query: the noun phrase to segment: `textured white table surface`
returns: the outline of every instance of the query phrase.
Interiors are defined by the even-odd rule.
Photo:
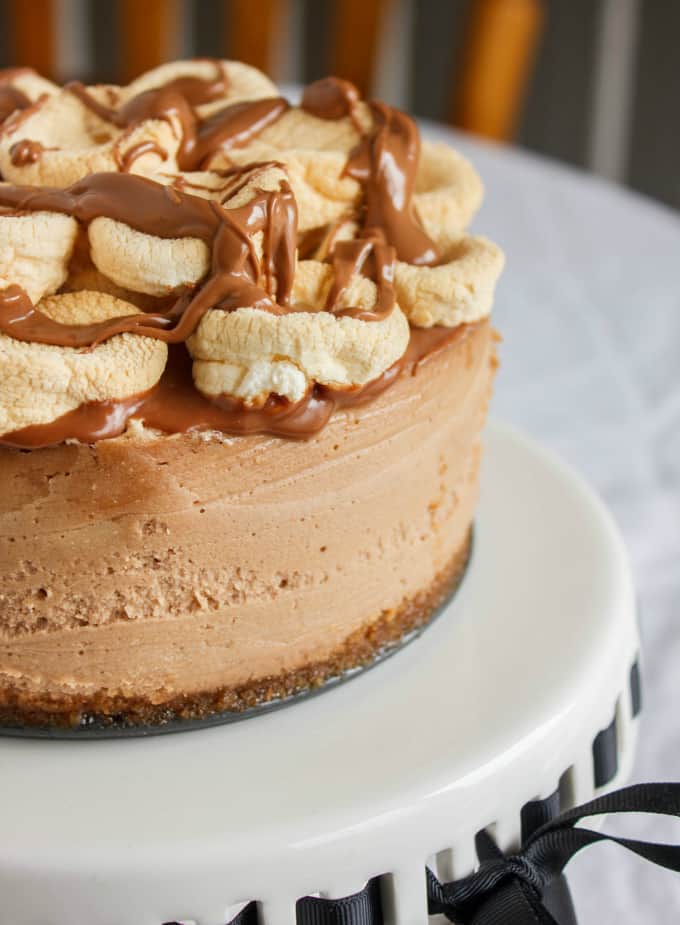
[[[502,244],[509,260],[496,297],[495,320],[504,337],[494,409],[495,414],[525,429],[562,454],[590,480],[612,510],[625,537],[639,593],[644,645],[644,711],[634,780],[680,780],[680,382],[680,218],[678,214],[591,177],[519,151],[483,145],[434,126],[424,126],[424,135],[451,141],[474,161],[486,184],[486,201],[472,228]],[[581,925],[619,925],[623,922],[675,923],[680,905],[680,876],[653,868],[616,847],[594,847],[567,868]],[[610,820],[605,828],[655,840],[672,839],[680,843],[680,823],[648,818],[623,826]]]

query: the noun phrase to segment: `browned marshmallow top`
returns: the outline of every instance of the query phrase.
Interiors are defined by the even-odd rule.
[[[6,386],[0,399],[0,443],[35,447],[71,438],[87,442],[121,433],[132,418],[165,431],[199,429],[305,436],[318,431],[336,405],[366,399],[388,385],[424,346],[414,346],[411,327],[455,328],[487,316],[503,256],[493,244],[463,231],[482,194],[475,174],[462,158],[444,146],[422,145],[411,118],[379,102],[364,103],[350,83],[332,77],[307,87],[300,107],[291,107],[260,72],[234,62],[192,61],[162,66],[125,87],[54,87],[27,70],[0,72],[0,298],[0,369]],[[427,341],[441,342],[445,329]]]

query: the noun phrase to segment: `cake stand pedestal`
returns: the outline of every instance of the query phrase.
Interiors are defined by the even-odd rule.
[[[0,920],[11,925],[152,925],[177,921],[225,925],[249,902],[257,901],[256,921],[268,925],[292,925],[305,910],[295,904],[302,897],[338,898],[357,893],[372,877],[388,925],[417,925],[427,922],[425,864],[448,881],[474,868],[474,833],[489,826],[502,849],[515,845],[533,817],[587,800],[602,789],[620,785],[631,764],[639,699],[634,595],[622,543],[607,511],[580,478],[533,442],[496,423],[488,430],[482,492],[471,567],[455,600],[420,638],[380,665],[344,685],[280,711],[224,727],[154,738],[104,741],[0,740]],[[319,903],[317,923],[373,920],[325,917]]]

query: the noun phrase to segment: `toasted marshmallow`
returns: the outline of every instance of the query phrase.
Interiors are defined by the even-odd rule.
[[[239,62],[226,60],[214,61],[198,59],[172,62],[166,63],[145,73],[122,89],[122,101],[124,102],[144,92],[164,85],[179,78],[192,77],[210,81],[220,77],[225,78],[225,93],[217,100],[199,106],[195,109],[202,119],[227,105],[247,99],[258,99],[279,96],[279,91],[269,78],[256,68]]]
[[[182,127],[174,116],[164,119],[148,119],[128,128],[122,128],[98,115],[71,91],[54,88],[57,92],[41,93],[32,111],[6,123],[0,141],[0,172],[7,179],[22,184],[66,186],[91,173],[124,170],[141,174],[150,174],[162,169],[167,172],[177,171],[177,156],[182,137]],[[98,85],[87,88],[88,94],[97,102],[116,110],[134,97],[181,77],[197,77],[203,79],[224,78],[225,89],[217,99],[196,107],[197,114],[203,118],[224,107],[243,100],[277,96],[276,88],[262,73],[249,66],[234,62],[187,61],[166,64],[143,75],[126,87]],[[29,73],[18,76],[15,80],[18,89],[42,79]],[[23,157],[16,155],[21,144],[32,144],[36,157]]]
[[[167,361],[167,346],[160,341],[132,334],[120,334],[88,351],[71,348],[24,342],[0,333],[0,366],[3,371],[3,387],[0,391],[0,434],[7,434],[31,425],[49,423],[87,402],[129,398],[150,389],[159,381]],[[136,307],[106,294],[82,291],[47,297],[40,302],[39,309],[54,320],[70,324],[84,324],[137,313]]]
[[[154,296],[163,296],[183,286],[193,286],[205,276],[210,266],[210,249],[204,241],[192,237],[166,239],[140,232],[121,222],[99,216],[88,226],[92,260],[98,270],[120,287]],[[219,181],[211,190],[204,183],[205,173],[196,174],[203,186],[204,198],[212,198],[223,204],[226,209],[236,209],[245,205],[261,192],[278,191],[287,174],[277,167],[270,167],[262,170],[256,170],[239,191],[230,196],[232,181],[215,175]],[[253,235],[253,246],[258,258],[262,258],[263,234],[259,232]]]
[[[336,122],[319,119],[292,109],[247,146],[217,153],[212,163],[214,167],[230,163],[242,165],[252,161],[279,160],[285,167],[298,205],[299,229],[304,231],[334,222],[346,215],[359,209],[363,195],[360,182],[344,174],[349,154],[360,138],[351,124],[341,131],[336,128]],[[439,247],[446,248],[462,234],[481,204],[484,189],[476,171],[462,155],[445,145],[424,142],[422,146],[413,199],[414,210],[425,230]],[[325,130],[313,147],[314,132],[308,127],[300,139],[295,135],[296,118],[304,125],[308,122],[324,126]],[[291,131],[287,140],[285,135],[279,137],[280,123],[290,123]],[[337,150],[332,148],[333,138],[337,139]],[[350,123],[347,118],[337,123]]]
[[[297,203],[298,211],[298,228],[302,232],[334,222],[359,206],[361,199],[361,188],[357,181],[342,174],[347,159],[346,155],[340,152],[293,149],[284,151],[257,142],[243,149],[234,149],[221,156],[233,164],[244,165],[253,161],[280,161],[284,166]]]
[[[164,164],[175,165],[181,130],[172,120],[148,120],[131,129],[122,129],[97,115],[68,89],[57,94],[45,97],[36,103],[32,111],[4,128],[0,138],[0,171],[6,180],[19,184],[55,186],[67,186],[91,173],[119,171],[130,155],[143,150],[140,146],[148,143],[148,148],[134,158],[130,165],[130,172],[151,173]],[[111,101],[106,87],[93,87],[88,89],[92,96],[108,105]],[[38,145],[36,158],[23,158],[16,156],[22,144]]]
[[[362,232],[364,185],[345,173],[350,155],[373,125],[373,110],[363,102],[356,103],[351,116],[323,120],[296,106],[286,111],[245,144],[216,152],[201,171],[182,172],[177,164],[183,128],[171,112],[165,119],[148,119],[124,129],[101,117],[72,92],[39,86],[31,72],[16,77],[17,85],[35,104],[7,121],[0,136],[0,173],[15,183],[65,186],[92,172],[130,170],[191,195],[215,201],[226,212],[243,209],[255,199],[290,187],[296,200],[299,232],[317,242],[295,268],[290,312],[278,314],[245,304],[230,312],[213,307],[204,316],[189,341],[196,387],[207,396],[230,396],[259,407],[272,393],[297,402],[317,383],[337,389],[357,389],[378,378],[404,355],[409,339],[409,327],[451,326],[487,317],[504,257],[495,244],[464,231],[482,201],[482,183],[466,159],[443,144],[422,143],[412,202],[414,214],[443,256],[437,266],[416,266],[397,260],[394,273],[395,307],[382,320],[372,321],[324,310],[333,279],[332,254],[336,241],[352,239]],[[24,214],[0,211],[0,286],[18,284],[57,321],[80,317],[79,323],[152,308],[184,287],[198,287],[210,274],[213,255],[208,238],[160,238],[108,217],[95,217],[87,227],[90,255],[67,276],[78,227],[74,219],[47,212]],[[151,386],[162,373],[168,351],[161,342],[134,334],[119,335],[88,352],[20,342],[4,336],[0,346],[12,370],[13,394],[21,396],[21,382],[29,382],[41,401],[13,401],[23,412],[5,411],[6,430],[53,419],[85,401],[128,396]],[[125,87],[99,86],[87,89],[96,101],[116,111],[136,96],[180,78],[193,77],[214,82],[219,97],[197,107],[199,119],[237,101],[278,96],[275,86],[257,70],[234,62],[190,61],[162,65]],[[349,281],[333,309],[373,310],[377,301],[377,286],[358,272]],[[276,275],[265,267],[266,235],[249,225],[248,266],[260,267],[254,282],[277,300]],[[20,141],[38,145],[38,157],[21,156]]]
[[[314,383],[345,389],[361,386],[378,378],[404,355],[409,339],[409,324],[398,306],[383,320],[370,322],[321,310],[333,280],[333,271],[329,265],[306,260],[298,265],[293,294],[294,302],[307,309],[279,316],[256,309],[239,309],[230,313],[215,309],[207,314],[188,343],[194,362],[194,379],[197,389],[209,396],[229,395],[253,405],[261,405],[272,392],[297,402]],[[374,308],[377,294],[376,286],[368,279],[355,277],[338,302],[338,308],[351,307],[367,310]]]
[[[446,262],[434,267],[418,267],[398,261],[395,268],[394,286],[398,301],[412,325],[419,327],[441,325],[450,327],[481,320],[491,312],[495,286],[504,264],[504,255],[498,247],[484,237],[465,236],[446,254]]]
[[[483,186],[478,174],[468,160],[454,149],[445,144],[424,142],[422,146],[413,199],[414,209],[425,231],[442,250],[446,250],[465,230],[480,207],[483,196]]]
[[[0,71],[0,85],[7,84],[17,89],[33,104],[42,97],[54,95],[60,92],[60,87],[39,75],[35,70],[27,67],[10,70],[9,80],[6,76],[8,72]]]
[[[35,303],[48,294],[54,293],[66,279],[68,262],[75,243],[78,229],[77,220],[64,215],[48,212],[35,212],[27,214],[16,214],[0,210],[0,290],[13,284],[21,286]]]
[[[99,271],[121,287],[156,296],[166,295],[179,287],[196,284],[207,272],[210,261],[210,250],[202,240],[191,238],[163,239],[140,232],[120,222],[101,216],[90,223],[89,232],[92,260]]]

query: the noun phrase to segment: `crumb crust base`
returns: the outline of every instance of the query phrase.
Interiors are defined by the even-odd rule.
[[[40,730],[52,735],[64,731],[85,737],[89,734],[137,735],[180,730],[184,726],[225,723],[291,703],[304,696],[314,694],[349,678],[379,662],[416,636],[428,625],[459,587],[470,559],[472,546],[472,528],[446,567],[440,571],[428,588],[404,600],[399,607],[382,613],[378,618],[351,634],[331,656],[277,676],[251,680],[239,685],[183,695],[172,694],[163,702],[102,692],[90,697],[42,694],[9,688],[0,689],[0,735],[39,734]]]

